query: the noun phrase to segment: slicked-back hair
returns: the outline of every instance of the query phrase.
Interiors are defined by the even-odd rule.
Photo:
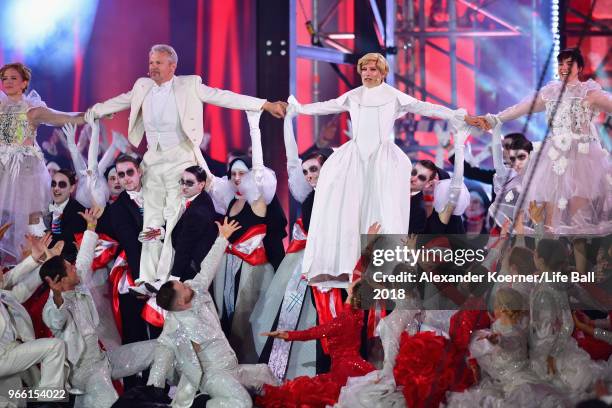
[[[133,164],[134,164],[135,168],[138,169],[140,165],[141,160],[130,155],[126,154],[121,154],[116,158],[115,162],[115,166],[119,163],[129,162]]]
[[[71,186],[75,185],[77,180],[76,179],[76,173],[69,169],[63,168],[56,171],[56,174],[61,174],[65,176],[68,180]]]
[[[195,165],[187,168],[183,171],[193,174],[198,182],[206,182],[207,178],[207,175],[205,169],[199,166]]]
[[[172,279],[162,285],[157,293],[156,298],[156,302],[158,306],[165,310],[169,311],[173,310],[174,303],[176,296],[176,290],[174,289],[174,285]]]
[[[64,256],[58,255],[49,259],[42,264],[39,271],[39,275],[42,282],[46,284],[46,277],[49,277],[53,281],[55,281],[57,277],[62,278],[67,275]]]

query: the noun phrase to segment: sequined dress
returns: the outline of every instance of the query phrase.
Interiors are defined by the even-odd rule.
[[[27,96],[23,96],[21,100],[17,102],[10,100],[4,93],[0,91],[0,225],[11,223],[12,225],[0,242],[0,255],[20,259],[21,255],[20,245],[27,230],[30,214],[43,212],[50,201],[50,177],[46,168],[42,152],[36,141],[36,128],[28,121],[27,114],[30,109],[46,106],[35,91],[31,91]]]
[[[609,93],[603,92],[600,85],[592,80],[584,82],[567,83],[564,90],[562,81],[553,81],[542,88],[535,100],[528,98],[496,115],[503,122],[512,120],[528,113],[532,106],[534,112],[545,111],[550,125],[550,131],[538,161],[532,156],[523,180],[523,190],[526,195],[523,207],[527,208],[529,201],[548,202],[553,211],[549,225],[553,233],[564,234],[608,234],[612,232],[612,176],[609,154],[602,146],[594,124],[601,111],[612,112],[612,97]],[[533,180],[528,191],[525,187],[528,180]]]
[[[363,324],[363,310],[348,307],[331,322],[301,331],[289,331],[288,341],[302,341],[326,338],[328,342],[329,352],[331,359],[331,370],[327,373],[318,375],[314,377],[300,376],[278,387],[264,385],[264,395],[256,399],[256,406],[267,407],[323,407],[334,404],[337,400],[341,389],[349,377],[362,376],[374,370],[373,366],[359,355],[361,332]]]

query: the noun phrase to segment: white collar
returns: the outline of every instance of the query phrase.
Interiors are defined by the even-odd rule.
[[[49,206],[49,211],[54,213],[53,214],[55,218],[56,217],[62,214],[70,199],[69,198],[60,204],[56,204],[52,202]]]
[[[138,191],[127,191],[126,189],[126,192],[130,198],[132,200],[140,207],[144,206],[144,201],[143,197],[142,188]]]
[[[188,202],[192,202],[202,193],[199,193],[190,198],[189,199],[185,199],[186,204]]]
[[[160,90],[158,91],[170,89],[172,87],[175,77],[174,75],[171,79],[165,82],[160,85],[156,85],[158,84],[154,82],[153,88],[156,89]]]

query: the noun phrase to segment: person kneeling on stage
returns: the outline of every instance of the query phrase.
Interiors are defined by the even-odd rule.
[[[252,407],[252,400],[246,388],[260,390],[263,384],[277,384],[267,364],[250,365],[239,364],[235,354],[221,328],[220,322],[209,288],[228,243],[227,238],[240,228],[239,224],[235,221],[228,222],[226,217],[222,226],[217,222],[220,234],[201,264],[199,273],[191,280],[184,282],[173,280],[166,282],[159,290],[156,296],[156,301],[158,305],[169,312],[165,318],[164,329],[158,340],[155,361],[151,369],[148,385],[163,388],[168,371],[175,359],[181,375],[177,390],[172,403],[172,407],[190,407],[198,391],[208,394],[212,398],[208,402],[209,406]]]
[[[68,379],[72,393],[77,394],[74,407],[95,407],[99,408],[110,407],[118,397],[111,380],[135,374],[150,366],[156,344],[154,340],[139,342],[119,347],[106,353],[100,342],[98,332],[99,316],[89,289],[80,282],[88,282],[87,275],[93,272],[91,268],[94,256],[94,251],[98,236],[94,231],[103,209],[95,208],[80,214],[88,224],[77,257],[75,265],[71,264],[62,256],[55,256],[46,261],[40,268],[40,277],[53,290],[43,310],[43,320],[57,338],[64,340],[66,344],[66,357],[71,369]]]

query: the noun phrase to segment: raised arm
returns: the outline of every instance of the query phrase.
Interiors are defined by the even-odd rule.
[[[67,124],[62,127],[62,130],[66,138],[67,145],[75,170],[79,177],[83,175],[87,168],[87,165],[77,146],[76,141],[76,125],[72,124]]]
[[[302,162],[298,154],[298,149],[293,130],[293,119],[297,113],[296,110],[297,100],[291,95],[288,100],[289,106],[284,121],[284,141],[287,160],[287,165],[289,188],[292,195],[298,202],[302,203],[311,192],[312,188],[303,176],[302,167]]]
[[[91,270],[92,265],[95,254],[95,247],[97,243],[98,236],[95,232],[97,221],[102,214],[104,208],[95,208],[93,209],[88,209],[83,213],[79,213],[87,223],[87,230],[84,232],[83,239],[79,248],[75,265],[80,278],[81,278],[81,282],[87,282],[86,276]]]
[[[277,180],[274,172],[263,165],[263,156],[261,144],[261,132],[259,126],[260,112],[246,111],[249,124],[249,130],[252,141],[253,163],[252,169],[242,180],[239,189],[240,192],[249,203],[256,214],[260,216],[265,216],[267,206],[275,196]]]
[[[90,124],[92,130],[91,133],[90,142],[88,152],[87,169],[93,173],[97,173],[98,169],[99,140],[100,134],[100,129],[99,120],[93,120]]]
[[[25,258],[8,272],[4,276],[2,285],[0,285],[3,289],[10,290],[14,287],[19,283],[25,280],[29,274],[38,268],[39,264],[31,254]],[[0,276],[0,284],[2,278]],[[24,301],[28,299],[26,298]]]
[[[228,222],[227,216],[224,220],[223,224],[216,222],[219,229],[219,235],[212,247],[200,265],[200,272],[194,277],[193,282],[208,288],[214,278],[220,262],[228,244],[227,239],[236,231],[242,227],[234,220]]]

